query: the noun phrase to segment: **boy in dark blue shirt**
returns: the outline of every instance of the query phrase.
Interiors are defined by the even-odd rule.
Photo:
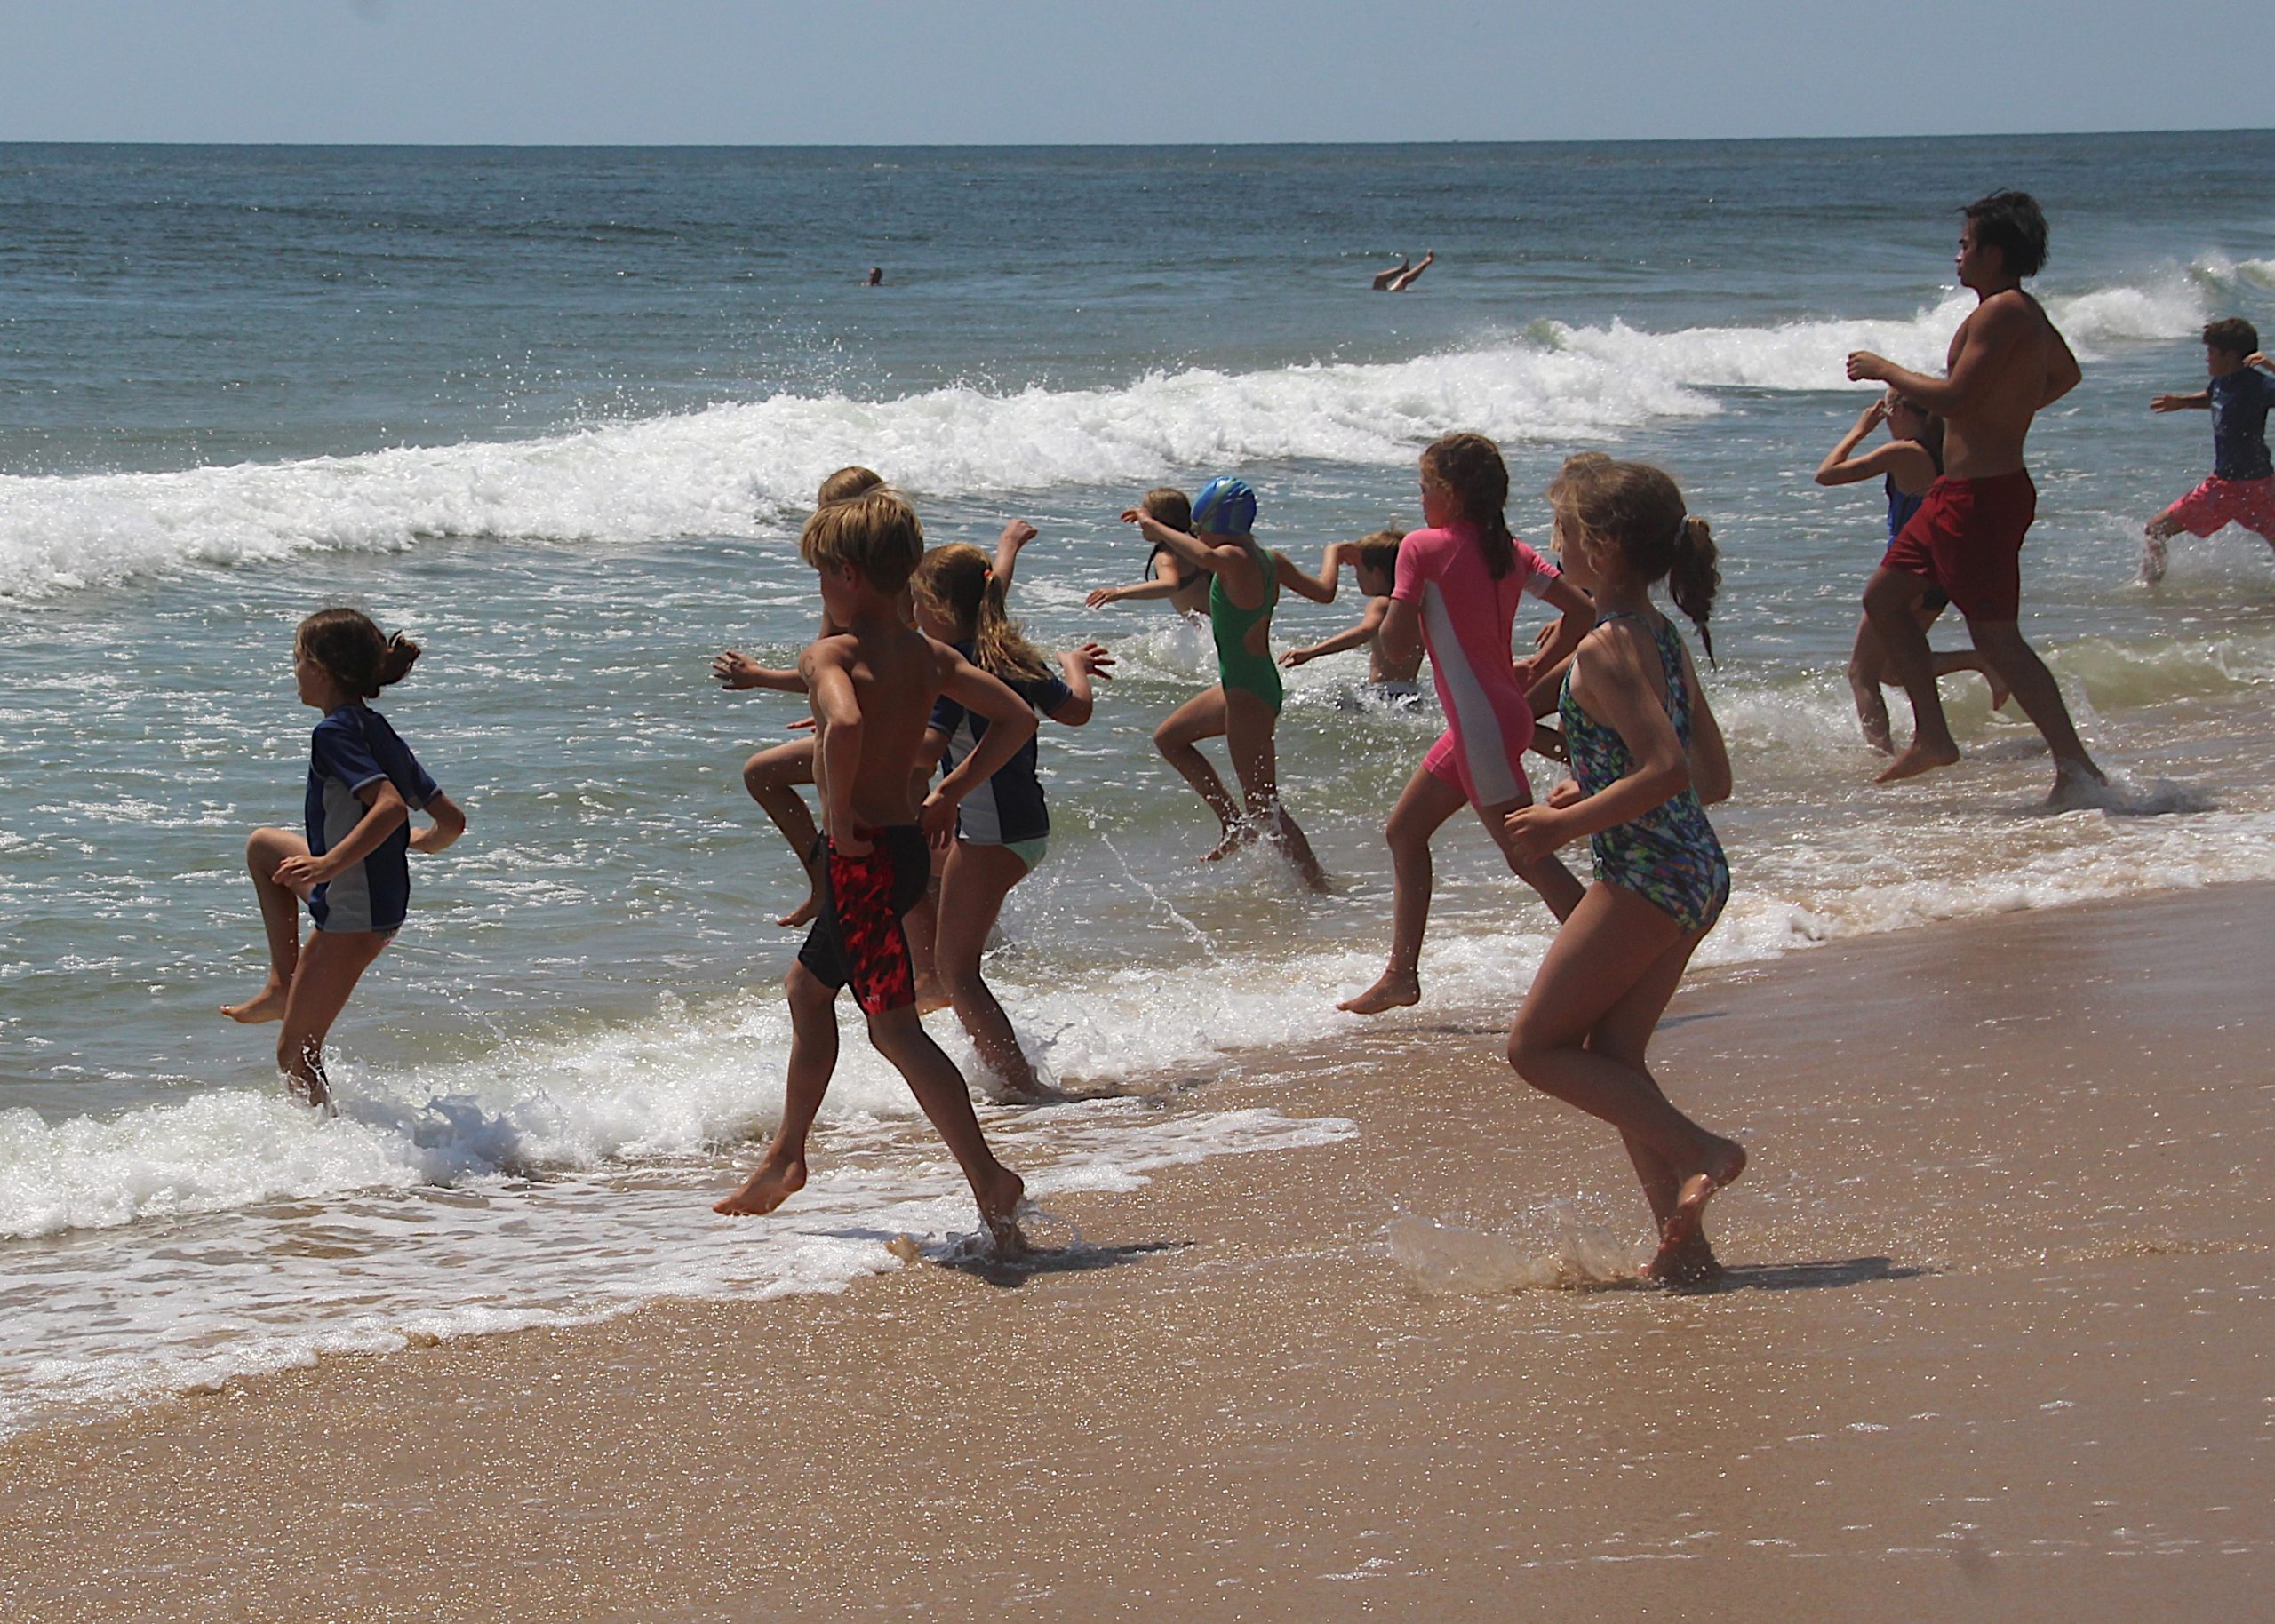
[[[2212,414],[2215,444],[2214,474],[2151,521],[2145,529],[2141,568],[2143,583],[2155,585],[2166,574],[2168,538],[2184,529],[2196,537],[2207,537],[2231,522],[2245,525],[2275,545],[2275,475],[2265,434],[2267,416],[2275,404],[2275,378],[2261,369],[2275,369],[2261,349],[2255,327],[2239,317],[2207,323],[2201,335],[2207,350],[2207,388],[2191,394],[2158,394],[2150,404],[2155,412],[2207,408]]]

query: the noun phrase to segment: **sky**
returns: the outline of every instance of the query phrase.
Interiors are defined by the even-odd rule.
[[[1923,0],[1869,5],[1831,0],[0,0],[0,140],[605,144],[1066,143],[1674,139],[2264,127],[2275,108],[2275,4],[2269,0]]]

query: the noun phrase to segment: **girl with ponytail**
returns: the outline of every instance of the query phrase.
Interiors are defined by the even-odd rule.
[[[1651,603],[1650,587],[1662,579],[1712,655],[1706,624],[1720,582],[1713,538],[1668,475],[1653,466],[1606,460],[1568,470],[1550,490],[1566,576],[1592,595],[1600,621],[1582,642],[1565,681],[1560,708],[1575,778],[1558,784],[1545,805],[1518,808],[1505,822],[1519,851],[1537,858],[1585,834],[1591,839],[1594,879],[1545,954],[1511,1032],[1508,1058],[1528,1082],[1618,1128],[1653,1212],[1659,1244],[1645,1276],[1677,1287],[1711,1285],[1722,1272],[1703,1230],[1707,1200],[1744,1172],[1744,1149],[1703,1128],[1670,1103],[1644,1063],[1646,1046],[1689,959],[1728,901],[1729,869],[1702,807],[1728,798],[1732,780],[1724,743],[1680,637]]]
[[[385,718],[363,703],[407,674],[421,650],[399,633],[387,637],[358,610],[336,607],[308,617],[297,629],[293,670],[299,699],[324,714],[315,730],[306,796],[307,839],[278,827],[255,830],[245,848],[272,961],[267,981],[252,999],[221,1010],[241,1023],[282,1022],[276,1060],[294,1093],[311,1105],[326,1106],[330,1098],[323,1063],[323,1040],[363,974],[404,922],[410,892],[407,852],[438,853],[457,840],[466,828],[465,815],[435,784]],[[297,921],[304,901],[315,926],[303,944]],[[412,809],[425,810],[434,822],[414,832],[408,826]]]
[[[1459,434],[1444,436],[1424,451],[1419,466],[1425,529],[1408,533],[1400,545],[1390,603],[1377,638],[1386,657],[1403,658],[1426,646],[1448,727],[1414,770],[1384,829],[1393,867],[1393,939],[1386,967],[1375,984],[1337,1006],[1348,1013],[1372,1014],[1419,1002],[1418,961],[1432,900],[1432,838],[1465,803],[1473,808],[1513,868],[1561,919],[1581,898],[1580,883],[1552,853],[1521,856],[1509,840],[1505,819],[1533,799],[1522,760],[1535,730],[1528,689],[1572,653],[1594,621],[1593,607],[1530,547],[1514,539],[1505,520],[1508,472],[1497,445],[1483,435]],[[1526,595],[1543,600],[1561,615],[1544,647],[1521,663],[1513,659],[1512,637],[1516,610]]]
[[[981,975],[981,955],[1009,890],[1043,860],[1050,823],[1037,771],[1038,750],[1031,738],[1008,764],[960,805],[956,836],[940,869],[939,891],[930,922],[914,911],[908,924],[914,935],[932,925],[932,962],[946,996],[968,1031],[981,1061],[1017,1098],[1035,1099],[1045,1094],[1003,1011]],[[1042,715],[1066,726],[1083,726],[1093,712],[1092,679],[1107,680],[1113,658],[1094,641],[1050,660],[1033,646],[1007,612],[1005,573],[977,547],[958,544],[932,548],[922,556],[911,583],[917,626],[1009,686]],[[936,705],[923,745],[926,764],[945,759],[951,772],[978,746],[989,727],[986,720],[945,697]]]

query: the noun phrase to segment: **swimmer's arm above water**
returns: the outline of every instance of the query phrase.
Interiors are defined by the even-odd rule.
[[[1326,546],[1318,573],[1314,576],[1303,571],[1282,553],[1273,553],[1278,579],[1285,587],[1311,601],[1323,604],[1334,602],[1337,593],[1340,569],[1353,545],[1346,542],[1336,542]]]
[[[1136,523],[1148,542],[1169,551],[1185,562],[1216,573],[1248,561],[1248,553],[1238,545],[1212,545],[1190,534],[1171,528],[1138,509],[1125,511],[1123,521]]]
[[[2210,402],[2209,390],[2189,394],[2161,394],[2152,397],[2149,406],[2152,411],[2162,413],[2178,410],[2208,409]]]
[[[1094,609],[1118,601],[1168,600],[1183,588],[1179,581],[1157,579],[1128,585],[1094,589],[1085,599],[1086,607]]]
[[[1048,713],[1050,720],[1063,726],[1077,727],[1085,725],[1093,718],[1095,699],[1092,679],[1110,681],[1114,657],[1101,646],[1093,641],[1057,656],[1069,696]]]
[[[1034,526],[1021,518],[1008,521],[1000,536],[992,567],[996,581],[1007,594],[1011,587],[1020,550],[1039,534]]]
[[[1325,656],[1367,647],[1374,643],[1391,609],[1392,601],[1386,597],[1371,599],[1359,622],[1310,646],[1288,649],[1281,657],[1281,664],[1292,668]]]

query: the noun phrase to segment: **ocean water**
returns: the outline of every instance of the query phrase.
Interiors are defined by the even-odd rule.
[[[1440,720],[1345,709],[1358,656],[1296,672],[1280,737],[1284,791],[1337,882],[1312,900],[1266,856],[1206,867],[1207,814],[1149,748],[1153,723],[1213,674],[1205,637],[1158,606],[1082,607],[1145,560],[1115,515],[1144,487],[1240,471],[1262,492],[1261,536],[1298,556],[1415,513],[1415,452],[1455,427],[1504,442],[1519,533],[1545,545],[1545,483],[1564,454],[1590,447],[1663,461],[1725,551],[1711,693],[1734,746],[1738,792],[1718,814],[1737,888],[1706,961],[1763,960],[1832,938],[2079,898],[2275,876],[2275,559],[2244,532],[2180,545],[2163,588],[2133,583],[2139,524],[2208,468],[2206,419],[2151,416],[2150,394],[2199,386],[2203,321],[2241,313],[2275,332],[2275,132],[2026,139],[1522,147],[789,151],[0,147],[0,1431],[339,1349],[612,1313],[656,1296],[826,1290],[898,1262],[887,1240],[955,1247],[969,1202],[894,1076],[851,1041],[817,1150],[826,1174],[776,1220],[737,1226],[707,1213],[778,1106],[796,866],[739,785],[739,763],[799,713],[789,700],[713,689],[707,663],[727,645],[786,662],[816,612],[794,535],[821,474],[865,461],[915,495],[933,538],[988,542],[1010,515],[1034,521],[1015,605],[1042,641],[1106,641],[1122,662],[1090,728],[1045,732],[1052,856],[1011,898],[989,974],[1035,1056],[1086,1103],[985,1118],[1039,1192],[1125,1188],[1163,1165],[1333,1138],[1349,1125],[1212,1109],[1209,1079],[1270,1074],[1273,1046],[1334,1034],[1333,1001],[1379,969],[1389,901],[1380,823]],[[2040,421],[2024,619],[2120,790],[2116,808],[2046,816],[2036,735],[1967,682],[1949,686],[1968,765],[1917,785],[1874,789],[1840,673],[1881,527],[1876,490],[1818,490],[1808,474],[1865,399],[1840,367],[1858,346],[1931,367],[1969,301],[1950,284],[1955,204],[2000,184],[2036,191],[2055,228],[2042,296],[2085,362],[2086,383]],[[308,725],[288,675],[296,620],[345,600],[420,638],[427,657],[381,705],[473,820],[465,842],[417,868],[413,917],[333,1031],[337,1120],[290,1107],[268,1067],[274,1035],[216,1015],[264,969],[241,844],[251,825],[297,817]],[[1550,923],[1472,826],[1442,833],[1426,986],[1431,1003],[1513,1010]],[[1406,295],[1371,294],[1371,271],[1427,247],[1440,262]],[[1283,645],[1345,625],[1350,602],[1282,609]]]

